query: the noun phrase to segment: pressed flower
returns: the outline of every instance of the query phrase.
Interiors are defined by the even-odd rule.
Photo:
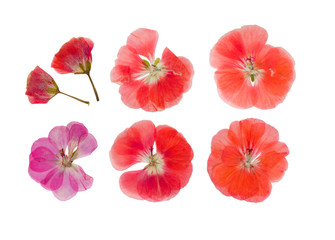
[[[59,88],[53,78],[47,73],[44,70],[37,66],[28,76],[27,81],[27,86],[26,95],[27,95],[30,102],[30,103],[35,104],[44,104],[46,103],[52,98],[59,93],[67,96],[77,100],[84,103],[89,104],[89,102],[77,98],[67,94],[60,91]]]
[[[212,139],[211,152],[208,161],[207,169],[210,177],[216,188],[225,195],[250,202],[260,202],[266,199],[270,194],[272,186],[271,182],[279,181],[283,176],[288,166],[287,161],[285,157],[290,153],[285,143],[279,142],[279,135],[277,130],[273,127],[258,119],[245,119],[245,120],[232,122],[230,128],[219,131]]]
[[[213,67],[217,69],[215,73],[215,78],[219,94],[222,99],[229,104],[235,107],[242,108],[249,108],[253,106],[262,109],[268,109],[273,108],[284,100],[295,78],[294,64],[294,60],[287,51],[280,47],[276,47],[266,44],[268,36],[266,30],[258,26],[254,25],[252,26],[244,26],[240,29],[233,30],[220,38],[211,51],[210,56],[210,62]]]
[[[113,167],[118,170],[124,170],[137,163],[145,163],[146,165],[143,170],[124,172],[120,178],[120,186],[123,193],[132,198],[151,201],[160,201],[172,199],[178,193],[181,188],[185,187],[189,180],[192,173],[192,165],[191,161],[193,157],[193,153],[192,149],[181,133],[166,125],[162,125],[157,127],[150,121],[145,120],[136,123],[118,135],[110,151],[110,157]]]
[[[193,71],[193,67],[190,61],[184,57],[178,57],[171,52],[168,48],[165,48],[161,58],[155,58],[155,50],[158,38],[158,34],[156,31],[142,28],[135,30],[128,38],[127,45],[120,48],[115,65],[111,72],[111,81],[121,85],[119,91],[123,102],[128,106],[132,108],[141,108],[147,111],[160,111],[178,104],[181,99],[184,92],[188,91],[192,83]]]
[[[28,171],[30,176],[39,183],[46,189],[52,191],[56,198],[63,201],[67,200],[75,196],[77,192],[87,190],[92,186],[93,178],[86,174],[80,166],[73,163],[74,160],[90,155],[97,147],[97,142],[93,135],[89,133],[87,129],[83,124],[76,122],[72,122],[65,126],[58,126],[52,129],[47,138],[41,138],[34,142],[31,149],[31,153],[29,157],[29,167]]]
[[[73,38],[62,46],[60,50],[55,55],[51,65],[58,73],[63,74],[69,73],[80,74],[85,74],[88,76],[94,91],[97,101],[99,101],[98,94],[91,77],[90,73],[92,61],[92,56],[91,52],[93,48],[94,44],[92,40],[82,37],[77,38]]]

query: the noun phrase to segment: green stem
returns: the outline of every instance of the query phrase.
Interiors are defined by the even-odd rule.
[[[79,101],[88,105],[90,104],[89,101],[85,101],[70,95],[62,92],[60,91],[58,92],[64,95],[72,98]]]
[[[96,98],[97,101],[99,101],[99,99],[98,94],[93,82],[89,72],[86,73],[89,78],[90,81],[94,91]]]

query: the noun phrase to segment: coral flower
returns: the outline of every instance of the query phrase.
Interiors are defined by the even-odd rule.
[[[30,176],[39,183],[46,189],[52,191],[56,198],[60,200],[67,200],[75,196],[77,192],[86,190],[92,186],[93,178],[86,174],[81,167],[73,163],[74,160],[90,155],[97,147],[97,143],[92,134],[91,135],[83,124],[76,122],[72,122],[65,126],[58,126],[52,129],[47,138],[41,138],[34,142],[32,146],[31,151],[28,171]]]
[[[137,163],[145,163],[146,165],[143,170],[124,172],[120,178],[120,186],[122,191],[128,196],[136,199],[152,201],[159,201],[168,200],[174,197],[188,182],[192,173],[192,166],[191,161],[193,157],[193,153],[192,149],[181,133],[170,127],[165,125],[155,127],[151,121],[141,121],[136,123],[118,135],[110,151],[110,156],[111,162],[115,169],[120,170],[124,170]],[[154,146],[156,146],[157,152],[154,154]]]
[[[92,56],[91,52],[93,48],[94,44],[92,40],[82,37],[77,38],[73,38],[62,46],[58,53],[56,53],[52,62],[52,66],[58,73],[63,74],[69,73],[80,74],[85,74],[88,76],[94,91],[97,101],[99,101],[99,97],[90,75],[91,66],[92,60]]]
[[[140,28],[135,31],[128,37],[127,44],[120,49],[118,55],[115,65],[111,72],[111,81],[121,85],[119,91],[123,102],[128,106],[132,108],[141,108],[147,111],[160,111],[178,104],[181,99],[184,92],[188,91],[192,84],[193,70],[191,62],[187,59],[183,57],[177,57],[166,47],[161,58],[155,58],[155,50],[158,38],[158,33],[153,30]]]
[[[28,75],[27,82],[27,86],[26,95],[27,95],[30,102],[30,103],[35,104],[44,104],[46,103],[52,98],[59,93],[75,99],[79,101],[88,104],[90,103],[77,98],[67,94],[60,91],[56,83],[52,77],[47,73],[39,67],[38,66]]]
[[[230,128],[219,131],[212,139],[211,152],[208,162],[207,170],[212,181],[218,190],[227,196],[231,196],[240,200],[244,200],[250,202],[260,202],[266,199],[270,194],[272,186],[271,182],[279,181],[283,177],[284,173],[287,169],[288,164],[285,158],[289,153],[287,146],[283,143],[278,141],[279,137],[277,130],[271,126],[258,119],[245,119],[245,120],[232,122]]]
[[[288,52],[282,48],[278,47],[274,47],[266,44],[268,36],[266,30],[258,26],[244,26],[240,29],[233,30],[221,37],[212,50],[210,54],[210,62],[213,67],[218,69],[215,73],[215,78],[219,94],[222,99],[229,104],[235,107],[242,108],[249,108],[253,106],[262,109],[268,109],[273,108],[284,100],[295,78],[294,61]]]

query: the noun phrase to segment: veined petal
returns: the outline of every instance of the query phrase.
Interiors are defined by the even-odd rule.
[[[69,133],[68,152],[70,156],[71,156],[74,150],[74,149],[78,147],[79,140],[83,135],[87,135],[88,131],[86,127],[81,123],[76,122],[72,122],[68,124],[67,127],[69,129]]]
[[[49,172],[48,173],[42,181],[41,179],[41,184],[45,189],[53,191],[57,190],[61,186],[63,182],[64,172],[64,168],[60,167],[56,167]]]
[[[155,133],[155,128],[154,124],[150,121],[141,121],[134,124],[129,128],[119,134],[114,143],[110,151],[110,159],[112,164],[114,168],[118,170],[122,170],[126,169],[136,163],[142,161],[144,156],[150,153],[150,149],[152,149],[154,143]]]
[[[59,158],[56,154],[45,147],[38,147],[30,154],[30,158],[29,167],[32,171],[37,172],[44,172],[49,170],[58,166]]]
[[[258,53],[262,50],[266,43],[268,36],[267,31],[263,28],[256,25],[250,25],[246,26],[242,26],[241,31],[243,41],[244,45],[245,51],[247,54],[247,56],[257,56]]]
[[[96,149],[98,145],[96,140],[92,134],[88,133],[81,136],[79,139],[78,145],[77,154],[76,158],[81,158],[89,155]]]
[[[49,133],[49,134],[48,138],[57,146],[58,150],[62,150],[63,149],[65,151],[67,147],[69,140],[69,130],[67,127],[63,126],[56,126],[58,127],[54,127]]]
[[[59,153],[59,151],[57,147],[54,143],[49,140],[49,138],[41,138],[37,140],[33,143],[33,144],[31,148],[31,152],[34,152],[37,148],[42,147],[44,147],[51,151],[54,155],[60,154]]]
[[[147,58],[148,60],[153,61],[154,59],[155,54],[155,50],[158,39],[158,32],[153,30],[142,28],[140,28],[131,33],[127,40],[127,46],[129,46],[136,54],[141,55]]]

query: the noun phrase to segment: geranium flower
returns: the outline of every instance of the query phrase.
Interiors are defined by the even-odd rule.
[[[193,157],[193,153],[192,149],[181,133],[166,125],[155,127],[151,121],[141,121],[136,123],[118,135],[110,151],[110,157],[113,167],[118,170],[124,170],[137,163],[145,163],[146,165],[143,170],[124,172],[120,178],[120,186],[123,193],[130,197],[141,200],[156,201],[168,200],[174,197],[188,182],[192,173],[192,166],[191,161]],[[157,152],[153,153],[156,145]]]
[[[47,73],[44,70],[37,66],[28,76],[27,81],[27,86],[26,95],[27,95],[30,102],[30,103],[35,104],[44,104],[46,103],[52,98],[59,93],[67,96],[89,105],[89,101],[84,101],[82,100],[67,94],[60,91],[59,88],[53,78]]]
[[[258,26],[244,26],[240,29],[229,32],[219,39],[213,48],[210,54],[210,62],[213,67],[218,69],[215,73],[215,78],[219,94],[222,99],[229,104],[235,107],[242,108],[249,108],[253,106],[262,109],[268,109],[273,108],[284,100],[295,78],[294,64],[294,60],[287,51],[280,47],[276,47],[266,44],[268,36],[266,30]]]
[[[52,129],[47,138],[41,138],[34,142],[31,149],[28,172],[31,177],[46,189],[52,191],[56,198],[60,200],[67,200],[75,196],[77,192],[87,190],[92,186],[93,178],[86,174],[81,167],[73,163],[74,160],[90,155],[97,147],[96,139],[88,131],[83,124],[76,122],[72,122],[65,126],[58,126]]]
[[[128,106],[132,108],[141,108],[147,111],[160,111],[178,104],[181,99],[184,92],[188,91],[192,84],[193,70],[191,62],[187,59],[183,57],[177,57],[166,47],[161,58],[155,58],[155,49],[158,39],[158,35],[157,31],[141,28],[135,31],[128,37],[127,44],[120,49],[118,55],[115,65],[111,72],[111,81],[121,85],[119,91],[123,102]]]
[[[250,202],[259,202],[265,200],[270,194],[272,186],[271,182],[279,181],[283,177],[284,173],[287,169],[288,164],[285,158],[289,153],[287,146],[283,143],[278,141],[279,139],[278,131],[273,127],[258,119],[245,119],[245,120],[232,122],[230,128],[219,131],[212,139],[211,152],[208,161],[207,169],[210,177],[216,188],[225,195]]]
[[[80,74],[85,74],[88,76],[94,91],[97,101],[99,101],[99,97],[90,75],[91,66],[92,60],[92,56],[91,52],[93,48],[94,44],[92,40],[82,37],[77,38],[73,38],[62,46],[60,50],[55,55],[51,65],[58,73],[63,74],[69,73]]]

